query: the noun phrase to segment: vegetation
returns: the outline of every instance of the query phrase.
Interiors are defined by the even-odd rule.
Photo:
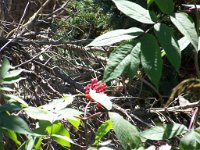
[[[1,16],[2,28],[0,43],[1,62],[0,69],[0,149],[36,150],[43,149],[58,149],[119,150],[123,149],[128,150],[176,150],[200,149],[199,109],[200,87],[200,77],[199,60],[200,40],[199,36],[200,24],[200,14],[198,1],[152,0],[120,0],[104,1],[96,0],[58,1],[54,3],[50,0],[42,2],[27,3],[20,20],[8,20]],[[41,6],[32,15],[27,8],[35,4]],[[5,16],[16,4],[9,4],[9,9],[2,11]],[[5,23],[10,24],[7,28]]]

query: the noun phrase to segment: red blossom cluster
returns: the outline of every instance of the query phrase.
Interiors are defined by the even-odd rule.
[[[90,89],[94,90],[98,93],[104,93],[106,88],[106,84],[100,81],[99,82],[97,78],[93,78],[89,81],[91,82],[89,83],[84,87],[85,91],[85,97],[89,100],[93,101],[94,100],[90,97],[89,93]],[[99,103],[97,103],[97,107],[101,107],[102,105]]]

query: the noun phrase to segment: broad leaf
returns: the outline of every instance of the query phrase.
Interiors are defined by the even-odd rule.
[[[118,114],[113,112],[109,112],[109,116],[111,121],[112,121],[112,125],[113,129],[116,134],[117,137],[125,150],[128,149],[133,149],[138,148],[141,142],[140,136],[138,131],[136,127],[131,124],[131,123],[126,120],[121,116]]]
[[[88,46],[105,46],[110,45],[115,43],[120,42],[124,40],[128,40],[133,39],[137,37],[143,33],[143,30],[135,27],[127,29],[120,29],[108,32],[98,37],[91,42]]]
[[[183,125],[182,124],[178,124],[174,123],[175,124],[166,124],[163,126],[156,126],[146,130],[141,133],[141,136],[147,139],[154,140],[163,140],[170,139],[178,135],[180,135],[186,132],[187,132],[187,128]]]
[[[133,76],[135,74],[139,67],[140,61],[140,56],[139,58],[140,52],[140,44],[139,42],[137,43],[133,43],[132,45],[128,44],[124,45],[120,47],[119,47],[112,52],[107,63],[104,74],[103,81],[106,82],[112,79],[116,78],[122,74],[125,70],[129,70],[129,74]]]
[[[1,114],[0,115],[0,123],[2,127],[12,130],[17,133],[26,134],[33,134],[31,130],[29,128],[26,122],[21,118],[16,116],[12,116]]]
[[[175,13],[174,15],[170,17],[170,18],[172,22],[183,35],[190,41],[193,46],[194,46],[195,50],[198,50],[198,38],[197,33],[195,28],[195,24],[190,20],[188,15],[185,13]]]
[[[180,39],[178,41],[179,46],[181,51],[183,51],[190,43],[191,42],[187,39],[189,38],[186,38],[185,36]]]
[[[65,119],[69,119],[77,121],[81,121],[77,118],[79,118],[79,116],[83,113],[81,112],[76,109],[69,108],[65,108],[65,109],[60,110],[55,113],[58,114],[56,119],[58,120]]]
[[[14,90],[8,87],[0,87],[0,91],[4,91],[13,92]]]
[[[200,134],[194,130],[193,130],[187,134],[181,139],[180,144],[180,150],[187,150],[191,149],[192,150],[196,150],[200,149]]]
[[[179,46],[173,35],[173,32],[171,28],[164,24],[163,24],[157,23],[159,24],[154,25],[155,33],[163,49],[165,50],[167,57],[172,65],[173,65],[177,72],[178,71],[179,71],[180,66],[181,62],[181,54]]]
[[[126,15],[142,23],[149,24],[154,24],[156,19],[156,17],[154,13],[153,12],[151,13],[146,9],[137,4],[136,3],[125,0],[112,0],[120,11],[124,13]]]
[[[9,94],[4,94],[4,96],[8,99],[10,99],[7,101],[14,102],[12,101],[18,102],[22,104],[26,107],[28,107],[28,104],[23,100],[17,96]]]
[[[101,125],[97,130],[95,136],[95,142],[94,143],[95,145],[98,144],[98,143],[104,135],[105,135],[109,132],[112,127],[112,123],[111,120],[108,120],[103,123]]]
[[[54,140],[59,144],[63,146],[70,147],[70,143],[72,140],[70,139],[70,135],[68,131],[66,129],[62,124],[61,122],[57,122],[53,124],[52,125],[47,127],[46,130],[51,137],[52,135]],[[53,135],[57,135],[59,136],[54,136]]]
[[[56,116],[53,112],[39,108],[35,107],[27,107],[29,108],[25,108],[24,110],[27,114],[28,116],[34,119],[42,120],[46,120],[52,122],[54,122],[56,120],[57,114]]]
[[[79,118],[75,118],[77,119],[67,119],[69,123],[73,125],[78,131],[80,124],[81,123]]]
[[[154,36],[150,34],[146,34],[142,39],[141,44],[141,62],[145,72],[151,81],[152,81],[157,88],[161,77],[162,71],[162,63],[161,54],[157,41]]]
[[[98,93],[94,90],[90,90],[89,93],[90,96],[94,101],[99,103],[104,106],[107,110],[111,110],[112,108],[112,102],[110,100],[113,98],[111,97],[110,97],[103,93]]]
[[[25,79],[27,78],[21,77],[16,77],[14,78],[5,78],[2,83],[3,84],[12,84],[20,81]]]
[[[45,109],[43,110],[53,111],[51,112],[55,111],[55,112],[64,108],[73,102],[73,96],[69,95],[66,95],[62,97],[63,98],[53,100],[47,104],[45,105],[40,106],[40,108]]]
[[[154,0],[158,6],[159,8],[163,13],[170,14],[172,13],[174,9],[174,5],[173,0]]]

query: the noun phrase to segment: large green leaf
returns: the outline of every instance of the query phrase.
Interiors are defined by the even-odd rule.
[[[172,13],[174,9],[174,5],[173,0],[154,0],[158,6],[159,8],[163,13],[170,14]]]
[[[46,120],[52,122],[54,122],[56,120],[57,116],[58,115],[53,113],[53,112],[43,109],[35,107],[27,107],[29,108],[25,108],[24,110],[27,114],[28,116],[34,119],[42,120]]]
[[[135,74],[139,66],[140,62],[140,56],[139,58],[140,52],[140,43],[133,43],[132,45],[128,44],[121,46],[114,50],[111,54],[107,63],[104,74],[103,81],[105,82],[115,78],[119,76],[123,73],[125,69],[129,70],[132,74]]]
[[[135,27],[127,29],[120,29],[111,31],[104,34],[98,37],[91,42],[88,46],[105,46],[110,45],[115,43],[120,42],[124,40],[128,40],[133,39],[137,37],[143,33],[143,30]]]
[[[195,28],[195,24],[190,20],[189,16],[185,13],[176,13],[172,16],[170,16],[170,18],[172,22],[183,35],[189,40],[196,50],[198,50],[198,36]]]
[[[12,84],[20,81],[25,79],[27,78],[21,77],[15,77],[13,78],[5,78],[2,83],[3,84]]]
[[[191,150],[189,149],[194,150],[199,150],[200,148],[200,133],[195,131],[196,130],[193,130],[187,134],[181,139],[180,144],[180,150]]]
[[[72,142],[71,138],[70,140],[70,135],[67,129],[63,126],[61,122],[56,122],[50,126],[47,127],[46,130],[50,136],[53,136],[53,139],[59,144],[63,146],[70,147],[70,142]],[[54,136],[57,135],[59,136]]]
[[[65,108],[65,109],[60,110],[55,113],[58,114],[57,120],[65,119],[69,119],[73,120],[80,121],[79,118],[79,116],[84,112],[81,112],[76,109],[69,108]]]
[[[161,54],[157,41],[154,36],[150,34],[146,34],[142,39],[141,44],[141,62],[145,72],[151,81],[158,87],[159,82],[162,72],[162,63]]]
[[[66,95],[62,97],[63,98],[52,100],[52,101],[45,105],[40,106],[40,108],[41,108],[45,110],[52,111],[53,113],[53,111],[57,112],[57,111],[62,109],[64,108],[73,102],[73,96],[71,95]]]
[[[111,121],[112,121],[112,125],[113,129],[116,134],[117,137],[125,150],[129,149],[133,149],[138,148],[141,142],[140,136],[138,131],[136,127],[131,124],[131,123],[126,120],[121,116],[118,114],[113,112],[109,112],[109,116]]]
[[[145,139],[156,140],[163,140],[170,139],[178,135],[180,135],[186,132],[187,132],[187,127],[183,126],[185,125],[175,123],[173,124],[166,124],[163,126],[156,126],[146,130],[141,133],[141,136],[145,138]]]
[[[14,132],[24,134],[33,134],[31,130],[29,128],[27,124],[22,118],[15,116],[11,116],[3,114],[0,114],[0,126],[14,131]]]
[[[156,17],[154,13],[150,13],[149,11],[137,4],[136,3],[125,0],[112,0],[116,5],[118,9],[126,15],[142,23],[149,24],[153,24],[155,23]]]
[[[99,128],[97,130],[95,136],[95,142],[94,143],[95,145],[98,144],[98,143],[104,135],[105,135],[109,132],[112,127],[112,123],[111,120],[106,120],[108,121],[103,122]]]
[[[173,35],[173,32],[171,28],[166,25],[161,23],[156,23],[158,24],[154,25],[155,33],[163,49],[165,50],[167,57],[172,65],[173,65],[177,72],[178,71],[179,71],[180,66],[181,62],[181,52],[178,43],[175,39]]]

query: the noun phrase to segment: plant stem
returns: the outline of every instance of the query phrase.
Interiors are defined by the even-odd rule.
[[[200,72],[198,58],[198,51],[196,50],[194,50],[194,59],[195,67],[197,78],[200,78]]]

